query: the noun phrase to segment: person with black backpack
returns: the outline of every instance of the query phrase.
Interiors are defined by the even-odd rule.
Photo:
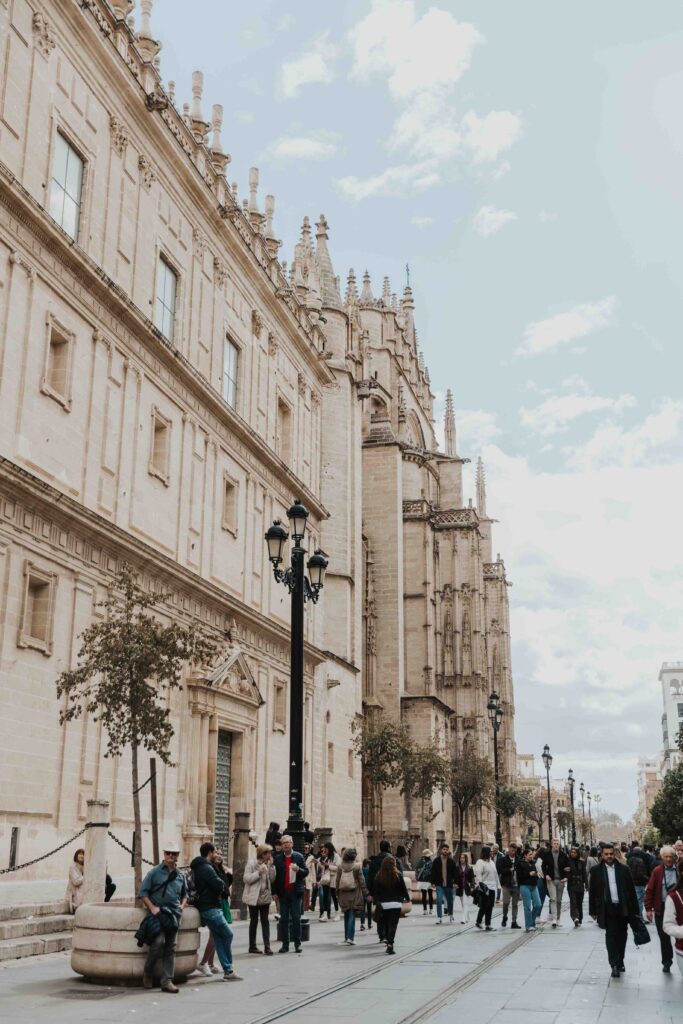
[[[423,916],[433,915],[434,909],[434,892],[431,880],[431,872],[433,860],[433,855],[430,849],[424,849],[421,857],[416,866],[416,871],[415,875],[418,889],[421,893],[423,912]],[[426,907],[429,901],[429,909]]]
[[[630,871],[634,884],[640,910],[641,917],[644,917],[644,895],[651,872],[649,863],[643,850],[636,845],[631,850],[627,857],[627,865]]]

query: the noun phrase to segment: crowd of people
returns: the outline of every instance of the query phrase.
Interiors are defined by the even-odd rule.
[[[510,844],[502,851],[495,845],[482,847],[473,865],[467,851],[454,856],[448,843],[442,842],[435,853],[425,848],[413,870],[423,916],[436,916],[435,923],[467,923],[476,907],[475,928],[493,932],[493,908],[501,906],[500,927],[532,931],[549,924],[553,929],[562,927],[563,897],[567,891],[569,917],[575,929],[583,926],[585,894],[590,918],[604,931],[611,976],[617,980],[626,971],[624,960],[629,926],[638,945],[649,940],[646,927],[654,921],[660,945],[662,970],[669,974],[675,960],[683,977],[683,841],[659,848],[604,842],[596,846],[562,846],[557,838],[548,844]],[[270,912],[274,903],[280,941],[279,954],[302,953],[302,914],[317,915],[320,922],[343,919],[343,944],[354,946],[358,919],[361,931],[376,929],[378,939],[393,956],[399,922],[412,908],[411,887],[403,873],[413,869],[406,848],[382,839],[377,855],[361,860],[354,846],[337,850],[330,839],[316,845],[314,834],[306,827],[303,854],[293,849],[293,840],[272,822],[264,843],[257,845],[244,869],[241,899],[248,911],[248,954],[272,956]],[[233,966],[230,894],[234,876],[224,865],[221,849],[205,841],[186,872],[178,869],[179,846],[167,841],[161,863],[148,871],[138,895],[148,913],[136,937],[149,946],[142,984],[151,989],[156,962],[161,960],[161,989],[167,993],[179,991],[173,981],[177,932],[185,906],[194,905],[210,935],[198,970],[206,976],[221,975],[224,981],[241,981]],[[67,894],[73,909],[78,905],[83,877],[83,850],[78,850],[70,870]],[[107,899],[114,885],[107,875]],[[547,917],[541,917],[547,900]]]

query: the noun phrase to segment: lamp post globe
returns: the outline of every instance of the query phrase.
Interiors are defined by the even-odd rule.
[[[546,771],[547,795],[548,834],[549,846],[552,846],[552,811],[551,802],[550,779],[550,770],[553,759],[550,750],[549,745],[545,744],[543,749],[542,758]]]
[[[309,513],[305,506],[297,499],[287,511],[287,515],[295,545],[300,546],[305,534]]]
[[[288,532],[282,525],[280,520],[275,520],[266,533],[265,538],[267,544],[269,559],[276,569],[282,561],[284,548],[289,536]]]

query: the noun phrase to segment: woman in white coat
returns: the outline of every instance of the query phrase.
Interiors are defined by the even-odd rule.
[[[270,944],[269,910],[272,899],[272,885],[275,879],[276,871],[273,861],[271,845],[263,844],[256,847],[255,856],[247,862],[243,877],[244,885],[242,898],[249,911],[249,953],[258,954],[262,952],[257,945],[257,927],[260,919],[265,955],[272,955]]]
[[[70,913],[74,914],[76,910],[83,900],[84,862],[84,849],[77,849],[74,855],[73,862],[70,867],[69,872],[69,877],[65,894],[65,898],[69,905]]]
[[[481,851],[480,856],[474,867],[474,873],[476,885],[482,885],[488,892],[480,892],[478,914],[475,924],[477,928],[481,929],[483,920],[487,931],[496,930],[491,927],[491,918],[497,891],[500,887],[499,877],[492,857],[490,847],[484,846]]]

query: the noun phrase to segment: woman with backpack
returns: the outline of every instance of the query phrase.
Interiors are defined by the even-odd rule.
[[[395,952],[394,947],[395,937],[403,903],[411,900],[403,876],[397,867],[395,858],[388,853],[382,860],[378,871],[373,880],[373,898],[382,910],[382,919],[384,927],[385,939],[387,945],[386,953],[392,956]]]
[[[423,916],[433,915],[434,909],[434,892],[431,880],[431,874],[433,859],[433,855],[430,849],[424,849],[421,857],[416,866],[416,875],[417,887],[421,894],[423,910]],[[427,908],[428,896],[429,898],[429,911]]]
[[[344,944],[355,945],[355,914],[360,913],[367,896],[367,890],[363,873],[361,866],[357,862],[357,853],[355,848],[349,847],[344,850],[341,863],[337,870],[335,881],[339,903],[344,915]]]

